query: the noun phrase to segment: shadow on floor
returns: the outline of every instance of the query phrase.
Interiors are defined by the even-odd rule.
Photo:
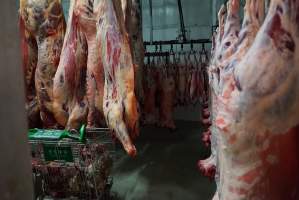
[[[178,130],[174,132],[164,129],[153,127],[144,127],[141,131],[141,135],[136,142],[136,146],[138,150],[138,156],[133,159],[128,157],[120,147],[117,147],[116,156],[113,173],[114,183],[112,188],[112,192],[117,195],[119,200],[207,200],[211,200],[215,189],[215,184],[207,178],[202,176],[198,170],[196,164],[198,160],[209,156],[209,150],[202,145],[201,140],[201,128],[199,123],[179,121],[177,124]]]

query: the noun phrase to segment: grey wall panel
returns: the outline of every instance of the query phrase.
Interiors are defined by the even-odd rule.
[[[17,2],[9,0],[1,0],[0,13],[0,21],[1,25],[0,34],[0,90],[0,95],[1,99],[0,106],[0,132],[1,136],[0,143],[0,200],[32,200],[33,198],[31,163],[29,147],[27,140],[26,118],[25,111],[25,100],[21,60],[20,49],[20,44],[18,26]]]
[[[203,38],[209,38],[211,34],[212,18],[212,0],[182,0],[182,5],[185,25],[188,32],[188,39]],[[178,11],[177,0],[152,0],[153,4],[153,13],[154,35],[154,40],[167,40],[176,39],[180,30],[179,12]],[[150,22],[149,5],[148,0],[143,0],[143,5],[142,9],[143,13],[143,21],[144,39],[149,41],[150,37]]]

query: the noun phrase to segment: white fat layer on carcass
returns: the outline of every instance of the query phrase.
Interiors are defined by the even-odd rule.
[[[236,77],[240,80],[242,89],[238,103],[240,107],[240,114],[248,127],[259,127],[260,130],[265,131],[269,131],[273,133],[284,133],[289,129],[297,125],[298,123],[299,112],[297,112],[299,108],[298,98],[299,100],[299,78],[298,80],[299,69],[298,65],[299,61],[299,56],[293,56],[284,51],[284,53],[278,51],[269,36],[265,34],[267,28],[270,21],[275,13],[273,5],[270,11],[253,45],[247,55],[242,61],[236,70]],[[286,31],[287,29],[295,40],[295,55],[298,50],[299,42],[296,35],[295,25],[291,24],[291,20],[287,19],[287,16],[281,16],[282,25]],[[284,121],[284,123],[277,123],[282,119],[289,119]]]
[[[229,185],[244,186],[241,188],[250,188],[250,185],[254,185],[258,181],[258,177],[249,185],[247,185],[243,182],[238,181],[233,179],[234,177],[241,176],[245,173],[261,165],[261,161],[256,159],[255,156],[261,149],[257,147],[256,149],[248,148],[244,148],[244,145],[250,147],[256,142],[253,138],[256,132],[255,130],[243,130],[244,126],[239,129],[241,130],[235,129],[234,123],[240,123],[240,113],[236,112],[240,108],[238,103],[234,101],[239,98],[239,91],[233,91],[229,99],[225,98],[220,98],[220,102],[224,105],[219,106],[223,109],[224,108],[223,112],[220,110],[218,114],[220,116],[224,119],[224,123],[222,127],[217,127],[220,128],[219,134],[223,134],[224,128],[228,130],[227,132],[232,134],[237,133],[238,145],[229,148],[226,146],[228,143],[223,136],[219,142],[220,149],[219,158],[221,160],[220,165],[220,169],[222,173],[221,185]],[[228,89],[233,80],[231,80],[232,76],[232,71],[228,71],[223,78],[222,87],[220,91]],[[223,191],[220,192],[220,195],[223,194],[223,199],[241,199],[240,195],[235,196],[229,191],[229,187],[224,187]],[[237,164],[234,162],[230,162],[235,159],[230,156],[236,154],[240,157],[246,159],[241,159],[246,161],[245,163]],[[253,38],[247,38],[247,43],[242,42],[244,46],[245,44],[245,49],[240,49],[239,54],[242,54],[241,50],[246,53],[246,49],[251,42],[254,38],[254,33],[252,30],[253,35],[249,36]],[[265,149],[269,146],[269,142],[267,139],[261,147]],[[248,137],[241,137],[246,133]],[[226,66],[227,62],[222,65]],[[226,61],[230,63],[230,60]],[[226,82],[229,85],[225,85]],[[225,181],[230,181],[226,183]]]
[[[225,105],[229,105],[230,112],[225,111],[217,113],[224,118],[227,124],[224,126],[228,129],[227,133],[237,133],[238,145],[233,145],[228,148],[228,143],[223,136],[218,142],[220,150],[219,153],[221,176],[226,178],[221,179],[221,186],[227,185],[220,192],[221,199],[240,200],[240,195],[236,196],[229,191],[229,185],[235,185],[242,188],[251,188],[263,178],[263,174],[256,176],[254,181],[250,184],[238,181],[234,178],[240,176],[245,173],[262,165],[260,158],[256,157],[261,150],[266,150],[270,145],[270,136],[259,144],[256,143],[255,136],[264,134],[268,132],[273,133],[284,133],[298,124],[299,112],[298,114],[299,104],[299,87],[298,74],[299,70],[297,64],[299,60],[298,56],[294,56],[284,52],[282,53],[278,51],[269,37],[265,34],[265,30],[273,15],[269,14],[267,18],[247,56],[243,59],[236,69],[236,76],[238,81],[240,79],[241,91],[234,91],[229,100],[224,101]],[[285,29],[289,31],[294,39],[298,33],[290,27],[297,27],[289,23],[291,20],[282,17],[282,23]],[[275,165],[279,163],[278,159],[275,155],[269,154],[266,159],[270,164]],[[233,155],[242,158],[243,163],[235,162]],[[264,195],[255,199],[267,199]],[[299,42],[296,38],[295,43],[297,48]],[[282,124],[281,119],[286,119]],[[295,54],[298,50],[299,49],[295,49]]]

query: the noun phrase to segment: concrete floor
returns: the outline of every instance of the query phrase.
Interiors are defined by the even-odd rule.
[[[116,160],[114,166],[113,175],[114,183],[111,191],[121,200],[211,200],[215,189],[215,184],[207,178],[202,176],[198,170],[196,164],[198,160],[209,156],[209,151],[201,144],[201,128],[199,123],[179,121],[177,124],[178,130],[174,132],[159,128],[153,127],[146,127],[141,130],[141,135],[136,142],[138,151],[138,155],[135,159],[129,158],[118,146],[116,154]]]

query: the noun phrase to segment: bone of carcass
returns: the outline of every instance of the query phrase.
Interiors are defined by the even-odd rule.
[[[99,2],[99,10],[97,20],[97,42],[100,46],[99,50],[103,61],[105,79],[103,109],[107,124],[114,132],[116,136],[122,143],[128,154],[132,156],[136,155],[136,149],[132,142],[130,135],[134,138],[138,132],[138,118],[139,116],[137,108],[137,101],[135,96],[134,87],[135,82],[134,77],[134,69],[129,40],[129,37],[125,27],[123,13],[120,0],[103,0]]]
[[[67,30],[64,42],[60,61],[54,80],[53,97],[54,95],[54,113],[57,120],[61,125],[69,129],[79,128],[81,124],[86,122],[87,111],[86,88],[86,72],[88,48],[86,36],[83,32],[82,22],[82,18],[89,16],[91,11],[85,12],[89,9],[81,9],[86,1],[82,1],[72,0],[70,6],[68,23],[67,26]]]
[[[45,0],[39,1],[20,0],[20,26],[22,49],[23,66],[25,79],[27,107],[28,117],[32,124],[28,125],[32,127],[36,125],[35,122],[39,120],[38,114],[45,128],[53,128],[58,126],[53,115],[52,101],[53,99],[52,91],[53,85],[53,79],[59,62],[65,30],[65,24],[61,2],[58,0],[54,0],[49,3]]]
[[[299,68],[298,64],[299,26],[298,22],[299,10],[299,0],[272,0],[267,16],[254,41],[247,53],[237,65],[233,66],[234,72],[232,78],[224,82],[225,86],[231,84],[231,89],[225,88],[220,97],[222,105],[218,107],[217,121],[216,125],[221,132],[220,137],[220,171],[221,175],[219,193],[220,199],[242,199],[273,200],[286,199],[295,200],[299,199],[299,150],[298,146],[299,100],[299,83],[298,78]]]

